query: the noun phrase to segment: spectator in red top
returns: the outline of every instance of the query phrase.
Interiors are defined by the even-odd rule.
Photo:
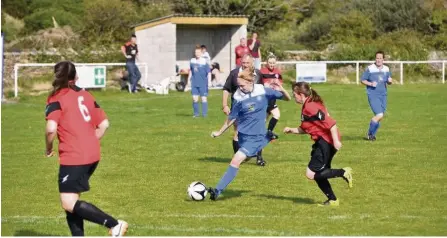
[[[52,84],[53,88],[47,100],[46,113],[46,157],[53,157],[53,143],[57,135],[59,142],[59,188],[61,203],[66,215],[68,225],[73,236],[84,236],[84,228],[83,221],[87,220],[107,227],[110,235],[121,236],[126,233],[128,224],[123,221],[117,220],[90,203],[80,200],[80,194],[89,190],[89,179],[96,169],[100,159],[100,141],[109,125],[109,122],[106,115],[90,93],[76,86],[77,75],[75,65],[68,61],[63,61],[56,64],[54,70],[55,78]]]
[[[242,58],[245,54],[250,54],[250,50],[247,45],[247,42],[245,37],[242,37],[240,40],[240,45],[239,45],[235,48],[236,60],[236,67],[240,67],[241,66],[241,62]]]
[[[322,99],[315,90],[313,90],[307,82],[299,82],[294,84],[293,89],[294,98],[297,103],[303,104],[301,116],[301,127],[293,128],[288,127],[284,128],[284,133],[303,134],[309,134],[315,142],[312,147],[311,158],[306,173],[307,179],[315,180],[318,186],[327,197],[328,200],[323,203],[317,205],[326,206],[339,206],[339,201],[336,197],[332,189],[328,179],[333,178],[341,177],[347,182],[349,187],[352,188],[352,169],[348,167],[341,169],[331,169],[331,163],[333,158],[342,145],[340,141],[339,131],[336,125],[336,121],[330,117],[323,103]]]
[[[248,40],[248,43],[247,43],[250,50],[250,52],[254,59],[254,65],[256,69],[260,70],[261,68],[261,53],[260,49],[261,43],[258,39],[258,34],[257,32],[253,32],[252,34],[252,38]]]

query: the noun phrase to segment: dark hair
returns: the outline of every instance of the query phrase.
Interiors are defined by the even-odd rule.
[[[136,35],[134,33],[133,35],[132,33],[131,38],[135,37],[136,39]]]
[[[75,66],[72,62],[68,61],[62,61],[57,63],[54,67],[54,80],[52,84],[53,88],[50,93],[50,97],[56,94],[60,89],[74,87],[74,82],[76,75],[76,70]]]
[[[376,52],[375,55],[377,58],[377,54],[382,54],[383,58],[385,57],[384,51],[383,51],[380,50]]]
[[[310,87],[309,83],[305,82],[298,82],[292,85],[294,86],[292,87],[293,91],[297,93],[301,93],[305,95],[306,97],[310,97],[311,98],[310,101],[323,103],[323,101],[321,97],[315,90]]]
[[[207,47],[205,45],[201,45],[200,47],[206,49]]]

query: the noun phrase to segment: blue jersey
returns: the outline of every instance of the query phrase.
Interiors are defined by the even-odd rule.
[[[191,87],[197,87],[201,88],[203,87],[208,88],[208,73],[210,73],[210,66],[207,64],[206,59],[201,57],[202,58],[196,59],[197,58],[192,58],[190,62],[191,78]]]
[[[388,67],[384,65],[383,65],[381,69],[380,69],[374,64],[370,64],[363,74],[361,78],[362,80],[366,80],[370,82],[377,82],[377,86],[375,87],[367,86],[367,91],[368,95],[386,95],[387,93],[387,86],[388,78],[391,77],[391,73]]]
[[[265,120],[266,122],[267,113],[268,101],[272,99],[280,99],[284,96],[281,92],[268,88],[264,88],[264,86],[260,84],[254,84],[253,92],[248,93],[244,93],[239,89],[233,94],[234,100],[232,110],[229,116],[229,120],[237,119],[237,130],[241,133],[247,135],[265,135],[266,131]]]

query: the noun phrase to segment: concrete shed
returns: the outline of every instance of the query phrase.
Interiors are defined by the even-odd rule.
[[[176,64],[178,64],[180,69],[189,68],[189,61],[194,55],[194,48],[196,44],[206,45],[212,62],[219,62],[222,73],[220,77],[226,77],[235,66],[235,47],[239,44],[240,38],[247,35],[247,28],[248,20],[247,16],[237,15],[179,15],[175,14],[152,20],[134,25],[135,32],[139,49],[139,62],[145,62],[148,66],[148,76],[146,84],[155,84],[163,79],[174,75]]]

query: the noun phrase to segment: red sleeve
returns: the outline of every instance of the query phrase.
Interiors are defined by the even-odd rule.
[[[327,111],[324,106],[318,103],[312,102],[308,102],[305,108],[304,109],[304,114],[311,117],[315,118],[315,124],[325,129],[330,130],[336,123],[336,121],[328,115]]]
[[[48,120],[52,120],[59,124],[59,121],[62,113],[62,109],[61,104],[59,101],[56,101],[49,99],[45,111],[45,119]]]
[[[107,117],[107,116],[95,99],[89,92],[85,91],[84,91],[86,96],[84,97],[88,97],[91,104],[89,105],[92,105],[92,109],[91,110],[89,109],[91,112],[91,119],[92,117],[91,123],[96,127],[103,121],[108,118]]]

